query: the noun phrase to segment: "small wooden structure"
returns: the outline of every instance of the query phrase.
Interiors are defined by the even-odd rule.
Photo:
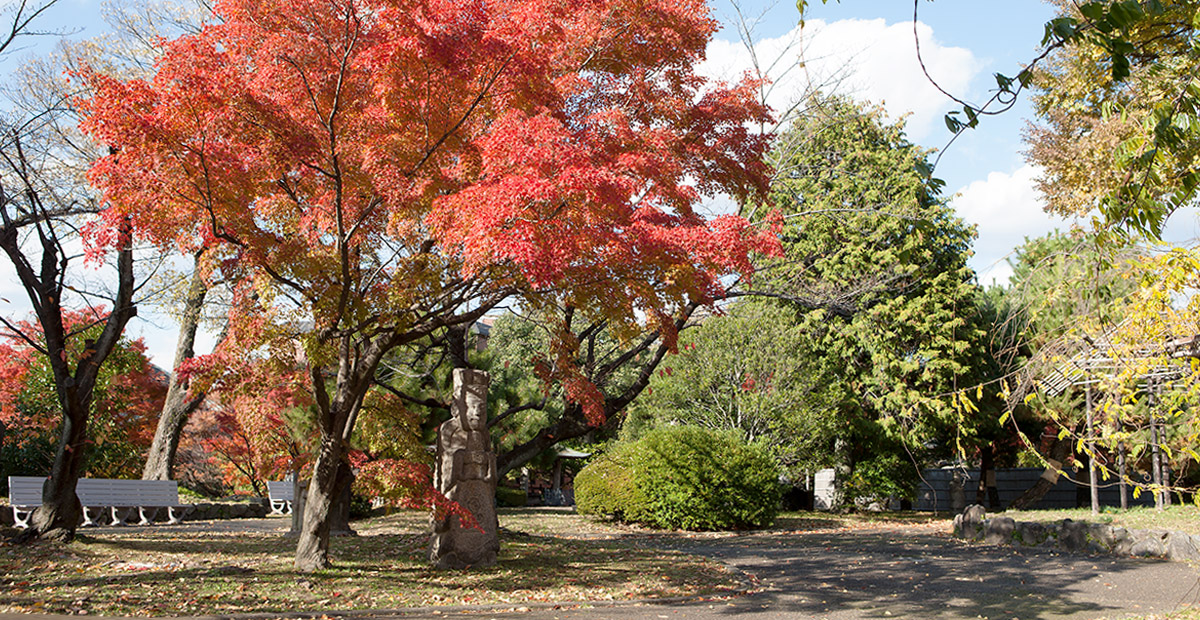
[[[1084,337],[1065,342],[1061,350],[1070,353],[1065,362],[1058,364],[1046,376],[1035,379],[1036,385],[1052,397],[1074,387],[1084,386],[1086,402],[1087,445],[1089,453],[1093,452],[1094,421],[1093,416],[1095,407],[1093,387],[1101,382],[1103,376],[1111,377],[1136,364],[1147,365],[1137,373],[1138,388],[1150,395],[1152,405],[1158,400],[1163,384],[1184,377],[1185,369],[1182,364],[1154,364],[1154,360],[1183,360],[1200,358],[1200,334],[1173,339],[1161,344],[1142,343],[1132,348],[1115,344],[1113,336],[1121,329],[1119,324],[1094,339]],[[1159,441],[1162,432],[1158,427],[1156,416],[1150,415],[1152,474],[1156,508],[1170,504],[1170,496],[1163,490],[1167,475],[1167,464],[1160,454]],[[1118,462],[1121,508],[1127,508],[1128,500],[1123,446],[1118,446]],[[1089,458],[1089,479],[1092,513],[1099,513],[1099,502],[1096,466],[1093,458]],[[1113,350],[1128,349],[1122,356],[1113,356]]]

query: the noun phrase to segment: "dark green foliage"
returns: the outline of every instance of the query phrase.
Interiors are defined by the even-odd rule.
[[[856,463],[849,478],[844,484],[843,490],[846,502],[857,505],[859,499],[863,502],[880,501],[890,498],[901,499],[915,499],[918,476],[918,469],[911,461],[907,461],[895,451],[889,452],[878,452],[868,459]]]
[[[691,425],[712,429],[737,431],[745,441],[763,443],[787,474],[797,478],[806,471],[815,471],[833,464],[831,449],[835,437],[843,428],[828,397],[828,385],[838,378],[831,367],[803,351],[810,343],[793,309],[769,301],[746,300],[727,305],[721,315],[707,317],[697,326],[680,333],[678,354],[667,358],[652,381],[652,391],[642,395],[630,410],[621,437],[635,439],[654,426]]]
[[[349,513],[350,518],[355,520],[367,518],[371,516],[372,510],[371,500],[368,496],[356,493],[353,493],[350,500]]]
[[[527,496],[525,491],[521,489],[516,489],[504,487],[498,487],[496,491],[497,505],[504,507],[522,507],[526,505]]]
[[[766,449],[743,441],[735,434],[685,426],[656,428],[636,442],[622,444],[582,470],[575,481],[577,505],[580,513],[610,515],[625,521],[642,523],[656,527],[695,530],[741,529],[768,526],[779,510],[781,491],[778,468]]]

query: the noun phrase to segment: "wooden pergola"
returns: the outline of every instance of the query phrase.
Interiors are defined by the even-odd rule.
[[[1093,434],[1094,400],[1092,386],[1101,382],[1104,377],[1113,378],[1131,367],[1146,366],[1136,372],[1137,387],[1150,395],[1151,407],[1157,402],[1163,386],[1184,376],[1187,371],[1182,364],[1154,363],[1160,361],[1200,358],[1200,334],[1173,339],[1161,344],[1142,343],[1132,347],[1115,343],[1113,337],[1123,325],[1118,325],[1108,330],[1097,339],[1081,337],[1063,347],[1072,353],[1064,362],[1057,365],[1044,377],[1036,379],[1035,384],[1045,393],[1052,396],[1061,394],[1073,387],[1085,387],[1087,440],[1089,454],[1094,453]],[[1170,495],[1164,491],[1167,464],[1160,454],[1159,443],[1161,432],[1156,423],[1155,415],[1150,415],[1152,471],[1155,502],[1157,509],[1170,504]],[[1099,504],[1095,457],[1089,456],[1089,482],[1092,512],[1098,514]],[[1118,462],[1121,504],[1122,509],[1127,508],[1127,487],[1123,447],[1118,446]],[[1112,353],[1123,349],[1122,355],[1117,356]]]

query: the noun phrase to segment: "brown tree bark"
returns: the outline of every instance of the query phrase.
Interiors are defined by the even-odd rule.
[[[299,572],[311,572],[330,567],[328,553],[332,511],[350,477],[339,475],[340,468],[349,465],[345,460],[347,446],[364,397],[371,384],[377,367],[384,354],[396,346],[397,336],[392,334],[377,337],[356,347],[350,335],[343,335],[339,340],[339,358],[332,396],[328,391],[325,376],[321,368],[310,367],[309,371],[314,397],[318,407],[321,435],[316,462],[305,502],[302,524],[298,537],[294,566]]]
[[[294,567],[299,572],[312,572],[326,568],[330,565],[328,555],[331,522],[330,515],[334,500],[342,490],[336,486],[339,481],[337,474],[343,454],[340,437],[323,436],[320,445],[312,479],[305,502],[301,528],[298,538]]]
[[[184,362],[194,357],[195,340],[209,284],[201,271],[201,252],[194,256],[194,268],[181,320],[181,324],[168,388],[154,438],[148,452],[142,476],[142,480],[171,480],[173,475],[173,468],[182,431],[190,416],[204,400],[205,393],[196,393],[188,397],[188,380],[180,378],[179,369]]]
[[[975,504],[986,505],[989,509],[996,510],[1000,509],[1000,501],[996,481],[995,454],[994,444],[990,443],[981,447],[980,476],[977,486]]]
[[[353,536],[357,534],[351,526],[351,504],[353,496],[352,487],[355,477],[353,470],[349,463],[343,460],[338,470],[338,480],[337,485],[341,490],[335,500],[330,516],[330,536]]]
[[[137,313],[132,301],[134,287],[131,227],[127,220],[119,231],[120,245],[117,254],[118,286],[111,313],[103,320],[103,328],[97,340],[85,341],[84,352],[73,369],[70,364],[69,339],[79,335],[68,332],[64,323],[61,302],[64,289],[64,270],[68,261],[51,219],[40,220],[35,228],[42,255],[40,269],[36,271],[24,253],[19,240],[18,228],[3,209],[4,222],[0,232],[0,245],[12,262],[22,285],[29,295],[42,330],[40,350],[48,359],[54,376],[57,399],[62,411],[63,419],[60,440],[49,476],[43,488],[42,504],[33,512],[27,537],[67,542],[73,539],[82,511],[74,489],[85,462],[87,447],[87,426],[94,390],[101,365],[116,346],[127,323]],[[26,335],[27,340],[33,344],[35,336]],[[30,180],[26,180],[31,192],[35,191]]]
[[[1049,465],[1039,480],[1019,497],[1010,504],[1009,508],[1015,510],[1022,510],[1027,509],[1038,503],[1045,495],[1058,481],[1062,464],[1070,453],[1071,442],[1069,438],[1062,440],[1056,439],[1050,450],[1048,458]]]

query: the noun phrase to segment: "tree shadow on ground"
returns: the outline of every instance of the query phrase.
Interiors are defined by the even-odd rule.
[[[969,544],[940,535],[889,530],[803,534],[771,534],[733,539],[682,540],[667,547],[720,559],[755,575],[763,585],[764,591],[726,609],[725,614],[754,614],[757,610],[823,617],[853,609],[853,617],[990,618],[1092,618],[1113,614],[1161,612],[1200,602],[1200,573],[1188,565],[1157,560],[1083,556],[1056,552]]]
[[[718,563],[671,551],[647,550],[623,541],[582,541],[515,533],[505,534],[498,566],[466,571],[434,571],[426,561],[427,536],[419,533],[366,535],[332,540],[331,549],[335,567],[309,576],[290,571],[294,540],[277,535],[218,533],[187,535],[162,529],[146,530],[102,537],[80,536],[76,545],[41,544],[9,547],[9,557],[0,559],[0,607],[61,613],[79,613],[181,615],[243,612],[398,608],[432,604],[495,603],[670,596],[700,592],[728,592],[737,585],[737,578]]]

